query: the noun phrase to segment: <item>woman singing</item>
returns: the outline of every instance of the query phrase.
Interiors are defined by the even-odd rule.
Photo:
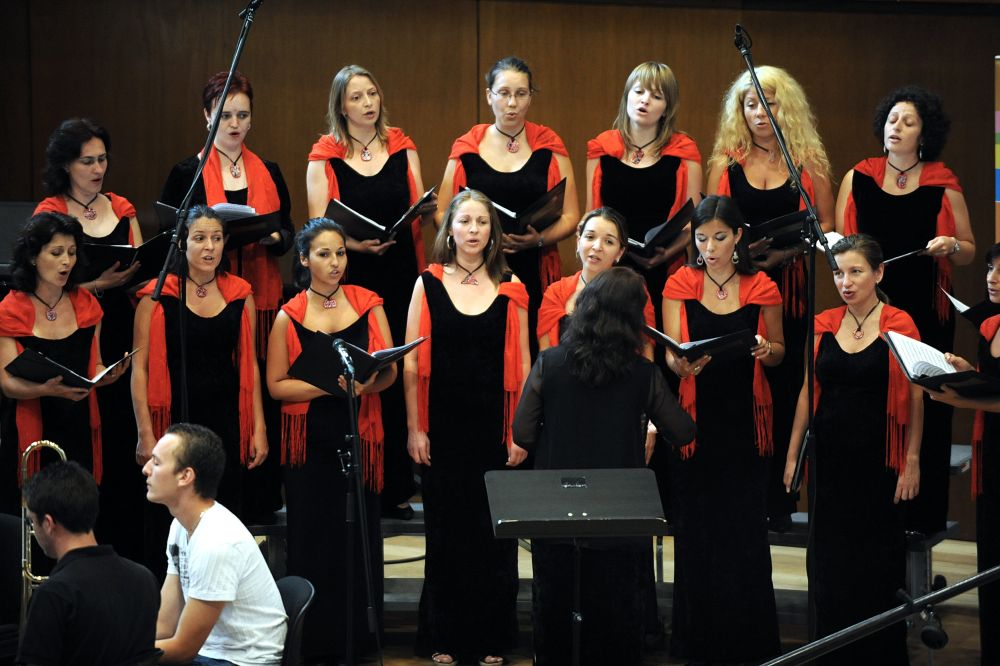
[[[328,113],[329,132],[315,143],[309,156],[307,183],[310,217],[323,217],[330,201],[338,199],[356,211],[388,227],[395,223],[410,206],[421,197],[424,189],[416,146],[399,128],[389,126],[382,88],[371,73],[358,65],[347,65],[335,75],[330,89]],[[421,225],[422,220],[431,221],[436,206],[432,200],[411,225],[410,233],[399,233],[394,241],[383,243],[373,240],[346,239],[351,267],[349,281],[381,295],[393,340],[402,340],[405,335],[407,312],[413,282],[426,265]],[[405,407],[401,383],[395,383],[380,395],[385,433],[384,484],[381,500],[382,512],[388,517],[410,519],[414,512],[407,501],[415,492],[412,464],[406,452],[406,430]]]
[[[745,220],[751,227],[805,208],[805,204],[788,172],[773,129],[748,72],[744,72],[730,86],[724,98],[709,170],[707,189],[709,193],[731,196],[738,205]],[[790,515],[794,510],[794,496],[786,494],[782,480],[787,441],[790,431],[798,389],[803,381],[806,334],[806,244],[802,242],[787,248],[772,248],[768,238],[750,244],[749,249],[756,266],[767,274],[779,287],[783,301],[783,329],[787,350],[785,362],[766,371],[773,398],[775,451],[768,488],[768,515],[770,528],[783,531],[790,527]],[[765,94],[765,100],[781,128],[794,163],[799,170],[803,187],[817,209],[824,232],[834,228],[834,203],[830,180],[830,164],[816,128],[816,121],[802,87],[784,69],[762,65],[755,70]]]
[[[657,367],[639,353],[646,339],[643,334],[648,298],[643,279],[628,268],[618,267],[599,273],[575,299],[576,307],[561,345],[541,353],[529,376],[514,421],[514,440],[535,454],[536,469],[619,468],[644,467],[652,451],[643,447],[645,415],[659,427],[666,441],[675,446],[687,443],[695,436],[695,424],[678,405]],[[649,551],[647,540],[596,540],[587,542],[581,563],[583,597],[581,610],[586,619],[582,643],[583,664],[637,664],[641,662],[641,570],[635,555]],[[573,545],[567,541],[532,539],[532,563],[534,575],[533,612],[535,664],[563,664],[572,652]],[[580,418],[582,413],[601,413],[601,419]]]
[[[110,192],[102,193],[110,158],[110,137],[107,130],[88,119],[65,120],[49,137],[43,181],[50,196],[39,203],[34,213],[53,212],[73,215],[80,222],[84,234],[80,252],[86,254],[86,245],[140,245],[143,240],[134,208],[128,200]],[[120,555],[134,559],[141,559],[141,531],[144,488],[141,475],[137,475],[131,452],[119,448],[104,458],[101,503],[97,527],[98,538],[103,542],[110,542]],[[80,273],[81,285],[98,297],[102,311],[101,357],[112,360],[120,358],[132,349],[134,309],[130,295],[124,288],[139,267],[137,263],[127,269],[119,270],[117,264],[104,268],[92,266]],[[135,422],[131,417],[128,373],[126,369],[125,380],[101,387],[97,392],[101,412],[102,440],[110,442],[130,442],[136,439]]]
[[[939,159],[951,124],[937,96],[911,85],[891,92],[876,108],[873,130],[885,155],[860,161],[843,179],[837,202],[837,232],[846,235],[861,232],[872,235],[889,259],[923,248],[923,255],[904,258],[887,268],[881,287],[895,306],[911,315],[924,342],[940,350],[953,347],[954,319],[944,290],[950,292],[952,265],[968,265],[976,255],[965,201],[956,176]],[[921,494],[907,508],[906,529],[931,534],[944,529],[947,515],[952,407],[925,399],[926,426],[921,447]]]
[[[515,212],[522,212],[566,177],[564,205],[560,219],[542,232],[529,227],[524,234],[503,233],[503,251],[510,267],[524,283],[529,295],[529,322],[533,331],[536,325],[536,315],[544,290],[561,276],[557,242],[571,235],[579,219],[579,213],[574,175],[568,152],[560,137],[551,128],[528,121],[527,116],[535,90],[529,65],[512,55],[496,62],[486,75],[486,101],[495,117],[494,124],[475,125],[453,144],[440,189],[439,216],[447,210],[451,198],[465,187],[481,191],[493,201]],[[536,339],[530,335],[531,358],[537,354]]]
[[[432,338],[406,357],[404,371],[410,456],[423,467],[423,491],[426,527],[426,561],[418,624],[417,653],[443,665],[478,659],[481,664],[502,664],[502,653],[514,645],[517,629],[515,608],[518,585],[516,542],[493,539],[483,472],[519,465],[527,453],[511,440],[511,423],[524,378],[529,371],[527,313],[528,298],[523,285],[507,268],[501,248],[502,234],[494,206],[482,193],[472,190],[458,193],[450,203],[435,240],[432,264],[415,283],[407,325],[407,343],[422,335]]]
[[[691,221],[694,264],[683,267],[668,279],[663,292],[663,323],[666,334],[681,342],[705,339],[743,330],[757,333],[757,344],[737,358],[722,363],[704,355],[693,363],[668,353],[667,364],[680,377],[679,402],[698,424],[697,440],[682,448],[680,459],[670,463],[675,525],[675,574],[671,652],[676,657],[708,662],[757,661],[777,654],[780,648],[766,521],[766,489],[772,445],[772,400],[763,368],[778,365],[784,356],[780,295],[773,281],[753,267],[743,237],[743,219],[733,199],[715,195],[707,197],[697,208]]]
[[[884,302],[879,286],[884,274],[882,250],[870,236],[860,233],[842,239],[831,248],[838,265],[833,279],[845,305],[816,315],[814,348],[816,367],[814,468],[810,482],[815,493],[811,521],[809,586],[814,598],[816,637],[825,636],[898,605],[896,591],[905,588],[905,538],[900,501],[916,497],[920,483],[919,455],[923,410],[919,388],[909,383],[880,336],[889,330],[919,338],[914,322],[905,312]],[[908,664],[905,623],[901,622],[839,649],[822,662],[832,664]],[[790,486],[808,417],[807,386],[802,385],[786,461],[785,484]],[[858,558],[858,546],[863,543],[865,556]]]
[[[289,369],[315,334],[325,333],[372,352],[392,345],[392,339],[380,297],[361,287],[341,283],[348,266],[346,236],[338,224],[321,217],[310,221],[296,237],[298,283],[306,289],[283,305],[271,333],[268,350],[267,386],[274,399],[282,401],[282,445],[288,525],[288,573],[308,578],[318,592],[306,620],[302,652],[307,661],[344,661],[347,653],[344,631],[346,586],[344,576],[347,557],[355,557],[354,638],[360,647],[368,637],[367,626],[361,619],[368,602],[360,544],[360,532],[356,534],[354,554],[345,553],[347,477],[342,472],[341,455],[350,449],[344,438],[351,433],[347,401],[289,375]],[[396,369],[393,365],[354,387],[361,402],[359,423],[361,464],[365,481],[369,544],[377,608],[382,609],[382,545],[376,492],[380,491],[382,433],[378,393],[395,380]],[[347,389],[342,376],[341,387]]]

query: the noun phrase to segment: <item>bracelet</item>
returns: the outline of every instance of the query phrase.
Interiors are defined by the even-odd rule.
[[[540,235],[538,240],[537,247],[539,249],[543,248],[545,245],[544,239],[545,238]]]
[[[103,297],[104,290],[98,287],[97,280],[93,280],[93,287],[92,291],[95,296],[99,298]]]
[[[956,238],[954,245],[952,246],[950,254],[952,255],[957,254],[961,251],[961,242],[957,239]]]

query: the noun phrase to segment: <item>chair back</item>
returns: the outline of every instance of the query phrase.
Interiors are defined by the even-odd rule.
[[[281,666],[297,666],[301,660],[301,646],[303,625],[305,614],[312,602],[315,593],[314,586],[307,579],[297,576],[285,576],[276,582],[288,620],[287,630]]]

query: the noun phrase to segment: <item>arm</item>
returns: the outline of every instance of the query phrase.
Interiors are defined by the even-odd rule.
[[[531,368],[529,346],[529,342],[528,319],[527,310],[522,308],[517,308],[517,315],[519,319],[520,344],[521,360],[521,374],[525,379],[529,376]],[[512,443],[510,447],[508,459],[506,463],[508,467],[515,467],[523,462],[527,456],[527,452],[516,443]],[[516,275],[513,279],[514,282],[520,282]]]
[[[835,210],[835,204],[832,190],[832,186],[829,176],[818,176],[812,175],[815,196],[814,205],[819,218],[820,225],[824,233],[834,230],[836,217]],[[810,171],[811,175],[816,171]]]
[[[540,232],[529,226],[524,234],[505,234],[505,248],[513,252],[545,246],[556,245],[562,240],[574,234],[580,219],[580,214],[571,162],[568,157],[560,155],[554,155],[560,169],[560,173],[566,177],[566,186],[563,209],[560,218],[544,231]]]
[[[15,339],[8,337],[0,337],[0,389],[6,397],[17,400],[27,400],[44,397],[58,397],[76,401],[83,399],[90,393],[87,389],[72,388],[63,384],[61,377],[55,377],[43,383],[38,383],[10,375],[5,367],[18,356]]]
[[[674,447],[684,446],[696,437],[696,425],[687,412],[682,409],[672,393],[663,376],[658,370],[654,368],[650,385],[650,389],[646,409],[646,413],[667,442]]]
[[[541,393],[543,377],[543,357],[539,356],[527,379],[523,388],[521,397],[517,406],[512,427],[514,441],[525,450],[532,451],[536,448],[543,412],[543,405]]]
[[[791,493],[791,485],[797,463],[799,452],[805,436],[808,423],[808,378],[805,378],[796,404],[786,461],[785,470],[783,476],[783,482],[787,492]]]
[[[253,442],[254,452],[246,468],[253,469],[262,464],[268,455],[268,446],[259,372],[259,366],[255,358],[253,364],[253,407],[254,423]],[[254,343],[254,349],[256,349],[256,310],[252,294],[247,296],[244,307],[249,318],[251,333],[251,339]]]
[[[762,313],[768,338],[761,339],[759,344],[750,351],[764,366],[773,367],[779,365],[783,359],[785,352],[785,347],[783,335],[782,304],[763,306]]]
[[[972,262],[975,257],[975,243],[971,229],[967,206],[963,195],[955,190],[945,189],[945,195],[951,205],[955,222],[955,236],[938,236],[927,243],[928,254],[939,256],[948,256],[953,265],[966,265]],[[958,252],[954,252],[956,241],[960,248]]]
[[[273,162],[265,162],[266,166],[278,193],[279,201],[280,221],[281,227],[279,231],[273,233],[259,241],[263,245],[267,246],[270,253],[275,256],[283,256],[291,247],[294,240],[295,230],[290,216],[291,206],[291,201],[288,189],[282,173],[278,164]]]
[[[160,605],[157,618],[156,639],[164,639],[173,636],[177,630],[181,612],[184,606],[183,596],[178,574],[167,574],[161,589]]]
[[[104,375],[94,386],[99,387],[111,384],[118,380],[131,364],[131,358],[116,366]],[[95,329],[95,337],[97,353],[97,361],[95,365],[95,373],[101,373],[106,367],[100,353],[100,339],[102,327],[102,323],[99,322]]]
[[[266,362],[266,377],[268,390],[273,399],[282,401],[295,402],[303,402],[329,394],[321,389],[301,380],[293,378],[288,375],[290,365],[285,339],[288,327],[293,325],[287,314],[279,310],[270,334]]]
[[[417,195],[421,195],[425,191],[421,173],[421,168],[418,153],[414,150],[408,149],[407,154],[410,170],[412,174]],[[424,225],[433,222],[436,215],[438,194],[436,192],[425,205],[418,210],[421,216],[421,224]]]
[[[593,196],[593,184],[597,166],[599,162],[598,158],[587,159],[586,170],[586,194],[585,199],[587,212],[595,208],[595,204]]]
[[[455,159],[450,159],[447,163],[442,179],[440,187],[438,188],[437,211],[435,215],[435,225],[439,227],[454,195],[454,178],[457,162]]]
[[[679,300],[664,298],[662,307],[663,331],[674,340],[680,340],[680,309],[683,305]],[[668,348],[665,353],[668,367],[682,379],[692,374],[698,374],[701,370],[712,358],[708,355],[704,355],[699,359],[693,362],[689,362],[683,357],[674,355]]]
[[[310,218],[324,217],[329,201],[329,186],[325,170],[326,165],[324,161],[314,160],[308,162],[306,177],[308,212]]]
[[[848,171],[843,180],[840,187],[836,203],[835,220],[835,231],[841,235],[844,231],[844,216],[850,194],[851,196],[854,171],[853,169]]]
[[[143,466],[149,458],[156,440],[153,431],[147,400],[148,372],[148,358],[149,330],[152,313],[155,305],[147,295],[139,302],[134,321],[134,333],[133,344],[138,350],[133,358],[131,381],[131,393],[138,434],[136,453],[136,463]]]
[[[417,401],[418,365],[417,361],[418,349],[413,349],[404,358],[403,374],[407,424],[407,449],[414,462],[430,466],[430,443],[426,432],[420,430]],[[419,337],[419,324],[423,306],[424,292],[422,278],[417,276],[408,312],[405,340],[408,344]]]
[[[708,172],[706,180],[706,192],[710,195],[718,194],[718,187],[723,173],[725,169],[725,165],[720,165],[716,164]]]
[[[206,601],[190,598],[181,610],[175,633],[171,636],[156,640],[155,647],[165,652],[160,659],[160,663],[186,664],[195,658],[215,625],[226,602],[218,601]]]
[[[909,500],[914,498],[919,494],[920,471],[920,450],[923,428],[923,405],[922,392],[917,385],[910,384],[910,425],[907,435],[907,446],[903,473],[899,475],[893,501],[897,503],[901,500]]]

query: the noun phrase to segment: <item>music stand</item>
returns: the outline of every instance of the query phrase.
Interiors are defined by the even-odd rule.
[[[571,538],[574,546],[574,597],[572,614],[572,664],[579,665],[583,617],[581,605],[581,538],[649,537],[668,534],[654,472],[647,468],[629,469],[503,470],[485,472],[485,482],[495,538]]]

